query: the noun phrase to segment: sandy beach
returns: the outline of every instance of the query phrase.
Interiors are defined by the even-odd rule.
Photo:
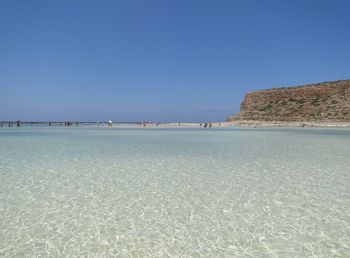
[[[273,121],[265,121],[245,120],[239,120],[241,121],[226,122],[221,124],[221,126],[239,126],[260,127],[311,127],[315,127],[334,128],[350,128],[350,122],[330,122],[332,121],[326,122],[295,122]]]
[[[350,128],[350,122],[336,122],[332,121],[318,122],[305,121],[301,122],[272,121],[267,121],[245,120],[238,120],[240,121],[224,122],[207,122],[208,125],[211,124],[212,128],[225,127],[275,127],[284,128],[282,127],[291,128],[295,128],[304,127],[311,128],[313,127],[318,128]],[[130,128],[196,128],[211,129],[209,128],[204,128],[204,123],[192,123],[186,122],[182,123],[174,122],[169,123],[161,123],[157,125],[157,123],[147,123],[146,126],[138,126],[134,124],[119,124],[117,123],[113,124],[113,127]]]

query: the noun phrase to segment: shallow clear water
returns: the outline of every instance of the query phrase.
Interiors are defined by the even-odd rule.
[[[29,256],[40,255],[44,257],[52,256],[147,257],[172,257],[177,256],[188,257],[349,257],[350,251],[350,130],[310,129],[169,129],[65,128],[23,128],[0,128],[0,257]]]

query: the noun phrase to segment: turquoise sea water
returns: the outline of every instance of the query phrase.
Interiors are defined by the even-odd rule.
[[[107,257],[277,257],[350,257],[350,130],[332,129],[160,129],[127,129],[84,127],[68,128],[0,128],[0,257],[72,257],[76,256]]]

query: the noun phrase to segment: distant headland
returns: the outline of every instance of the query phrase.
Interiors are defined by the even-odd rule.
[[[268,89],[247,93],[241,105],[240,112],[226,120],[230,122],[244,123],[245,121],[268,122],[266,123],[277,122],[287,122],[291,123],[295,122],[316,123],[326,124],[333,123],[350,123],[350,80],[341,80],[311,84],[300,86],[276,88]]]

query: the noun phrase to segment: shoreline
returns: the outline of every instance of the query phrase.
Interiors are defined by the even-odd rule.
[[[225,124],[227,123],[231,124],[235,126],[261,127],[280,127],[285,128],[283,127],[302,128],[350,128],[350,122],[336,122],[332,121],[326,122],[317,122],[305,121],[301,122],[297,121],[290,122],[284,121],[269,121],[249,120],[237,120],[235,121],[225,122]]]
[[[237,121],[221,122],[211,122],[212,128],[242,127],[255,128],[350,128],[350,122],[299,122],[271,121],[249,120],[235,120]],[[116,122],[112,124],[112,128],[149,129],[174,128],[196,128],[211,129],[209,128],[204,128],[204,123],[186,122],[182,123],[177,122],[163,123],[146,123],[145,126],[142,124],[122,122]],[[74,123],[68,127],[54,122],[50,125],[46,122],[35,123],[27,122],[23,122],[20,127],[34,127],[71,128],[87,127],[104,128],[110,128],[107,124],[100,123],[99,125],[93,122],[78,122],[78,124]],[[14,125],[10,127],[6,124],[3,124],[0,128],[7,128],[16,127],[15,123],[12,124]]]

